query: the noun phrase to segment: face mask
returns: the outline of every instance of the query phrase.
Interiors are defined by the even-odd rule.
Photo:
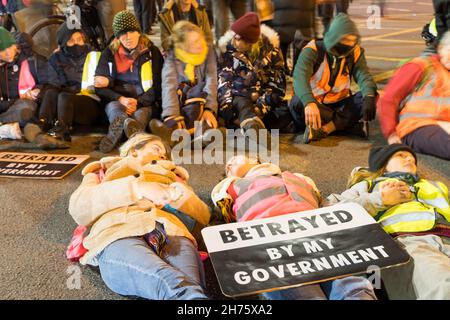
[[[64,50],[69,56],[75,57],[79,57],[85,54],[89,51],[89,49],[87,45],[81,45],[83,46],[77,45],[75,45],[70,47],[68,46],[65,47]]]
[[[338,43],[338,44],[333,47],[333,49],[337,54],[339,56],[346,56],[355,48],[354,46],[350,46]]]

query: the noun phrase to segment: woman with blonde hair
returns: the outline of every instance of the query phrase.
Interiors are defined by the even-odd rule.
[[[333,204],[339,202],[355,202],[363,206],[374,219],[379,222],[382,228],[391,235],[403,246],[413,259],[414,264],[412,274],[403,274],[399,275],[388,269],[382,275],[387,292],[390,298],[404,298],[409,294],[408,287],[412,285],[412,290],[415,297],[419,299],[450,299],[450,206],[447,186],[443,183],[422,178],[417,173],[417,158],[412,148],[402,144],[392,144],[385,146],[372,148],[369,155],[369,168],[357,168],[352,174],[348,189],[341,194],[333,194],[327,198],[327,204]],[[402,283],[405,276],[413,280]]]
[[[151,121],[151,128],[152,132],[169,140],[172,130],[184,128],[188,129],[190,133],[194,133],[194,121],[202,122],[204,128],[217,128],[217,69],[215,53],[211,45],[207,43],[204,33],[199,27],[187,21],[180,21],[174,26],[170,41],[170,49],[162,71],[162,115],[163,123],[155,119]]]
[[[88,234],[82,241],[82,248],[76,248],[77,256],[72,258],[79,259],[80,263],[99,267],[101,276],[108,287],[118,294],[158,300],[167,299],[207,299],[204,290],[203,266],[196,248],[201,238],[200,231],[202,226],[208,224],[210,219],[210,211],[207,205],[196,195],[188,184],[189,174],[184,168],[177,166],[168,159],[169,151],[159,137],[145,133],[136,133],[121,147],[119,157],[105,157],[89,164],[82,171],[83,179],[81,184],[70,198],[69,213],[78,224],[88,229]]]

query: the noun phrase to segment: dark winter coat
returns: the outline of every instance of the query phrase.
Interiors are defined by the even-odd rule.
[[[122,96],[138,99],[138,108],[152,106],[156,103],[161,104],[161,76],[163,64],[163,58],[158,48],[148,39],[148,50],[146,50],[137,57],[133,65],[134,72],[129,71],[124,74],[118,75],[113,52],[110,46],[104,50],[99,61],[96,72],[96,76],[102,76],[108,78],[110,84],[105,88],[96,88],[96,92],[102,99],[106,103],[117,100]],[[140,72],[142,65],[151,59],[152,63],[152,68],[153,86],[144,93],[140,78],[141,80]],[[121,79],[130,79],[126,81],[119,79],[119,75]]]
[[[310,38],[314,37],[314,27],[315,5],[315,0],[273,0],[275,8],[275,11],[272,25],[274,29],[279,35],[281,43],[291,43],[294,39],[295,32],[298,28],[306,38]]]
[[[32,44],[31,38],[26,33],[19,33],[15,35],[16,42],[20,52],[14,62],[8,63],[0,63],[0,98],[2,101],[0,102],[2,110],[6,109],[18,99],[20,98],[19,91],[19,80],[21,64],[24,60],[28,60],[30,71],[36,83],[35,88],[43,89],[44,84],[48,83],[47,72],[47,62],[45,58],[35,53],[31,50]]]
[[[231,107],[234,96],[240,96],[250,98],[253,92],[259,93],[259,97],[257,103],[257,107],[270,106],[277,106],[284,97],[286,88],[285,70],[283,57],[279,47],[279,38],[275,31],[262,24],[261,29],[260,52],[254,63],[251,63],[246,54],[241,53],[236,50],[231,43],[233,33],[229,31],[219,40],[219,49],[221,54],[218,64],[218,95],[219,109],[223,114],[227,112],[224,109]]]

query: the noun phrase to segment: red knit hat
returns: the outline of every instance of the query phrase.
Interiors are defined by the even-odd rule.
[[[253,12],[248,12],[232,24],[231,29],[233,31],[238,35],[244,40],[249,43],[256,43],[259,39],[261,31],[260,30],[260,22],[257,14]]]

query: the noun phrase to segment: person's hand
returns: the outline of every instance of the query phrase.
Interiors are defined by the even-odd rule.
[[[36,100],[40,92],[40,89],[33,89],[25,92],[21,97],[21,98],[29,100],[34,101]]]
[[[411,192],[408,185],[402,181],[386,181],[381,184],[380,189],[383,205],[388,206],[393,206],[401,203],[410,201],[412,196]]]
[[[104,88],[108,86],[109,84],[109,79],[107,77],[99,76],[95,76],[94,79],[94,86],[97,88]]]
[[[207,110],[205,110],[202,115],[201,119],[199,120],[202,122],[206,122],[210,128],[212,128],[216,129],[218,126],[217,120],[213,113],[211,111]]]
[[[137,100],[133,98],[130,98],[124,97],[123,96],[119,98],[119,102],[124,106],[125,106],[127,115],[132,115],[137,109]]]
[[[389,136],[387,140],[388,144],[402,143],[401,139],[400,138],[395,131],[394,133]]]
[[[362,112],[364,121],[371,121],[375,119],[376,111],[376,98],[373,96],[367,96],[363,98]]]
[[[312,126],[312,128],[316,130],[321,128],[322,127],[321,122],[321,120],[319,108],[316,103],[309,103],[305,108],[305,124],[308,126]]]
[[[152,202],[158,207],[162,207],[169,203],[171,199],[169,187],[163,184],[154,182],[149,182],[137,180],[133,184],[133,188],[135,193],[138,198],[143,198]]]

